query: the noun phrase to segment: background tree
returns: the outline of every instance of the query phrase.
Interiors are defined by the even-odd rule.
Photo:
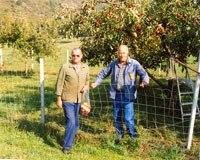
[[[32,23],[27,20],[28,19],[22,18],[17,18],[11,17],[10,19],[6,17],[1,21],[2,26],[1,24],[0,41],[1,45],[7,45],[12,47],[18,51],[17,53],[23,57],[25,62],[25,75],[27,76],[28,72],[28,68],[27,64],[28,58],[32,57],[33,56],[38,60],[43,57],[43,58],[47,56],[52,56],[52,57],[56,56],[56,45],[58,36],[55,21],[41,21]]]

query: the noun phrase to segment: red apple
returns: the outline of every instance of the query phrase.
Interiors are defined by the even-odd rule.
[[[199,19],[196,17],[193,19],[196,21]]]
[[[131,5],[130,3],[128,7],[130,8],[134,7],[133,6],[132,2]]]
[[[156,30],[156,34],[159,34],[159,30]]]
[[[136,32],[139,36],[141,33],[140,31],[136,31]]]
[[[181,17],[180,16],[179,12],[177,15],[177,18]]]
[[[88,7],[86,6],[84,6],[84,10],[88,10]]]
[[[182,16],[185,18],[187,18],[187,15],[185,14]]]
[[[138,25],[137,28],[139,30],[143,29],[142,28],[141,25]]]
[[[92,10],[95,10],[97,8],[94,6],[92,6]]]
[[[175,24],[171,24],[171,27],[175,27]]]
[[[159,25],[157,28],[157,30],[160,30],[161,29]]]
[[[163,33],[167,33],[166,32],[163,28],[161,32]]]
[[[97,25],[101,24],[97,21],[96,24]]]
[[[111,17],[111,14],[107,13],[106,15],[107,17]]]
[[[179,2],[176,4],[180,7],[181,7],[181,3]]]

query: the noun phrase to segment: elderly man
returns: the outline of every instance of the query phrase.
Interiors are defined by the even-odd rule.
[[[111,75],[110,98],[113,99],[113,107],[114,121],[114,125],[118,134],[119,139],[123,137],[124,133],[122,121],[122,115],[124,115],[124,121],[126,125],[128,133],[129,133],[130,137],[134,138],[138,135],[135,128],[134,117],[134,110],[133,105],[134,100],[136,97],[136,76],[139,75],[141,79],[141,83],[140,85],[141,87],[145,87],[147,86],[149,82],[149,78],[147,73],[142,67],[139,63],[139,62],[129,57],[129,50],[127,46],[125,45],[121,45],[118,49],[118,59],[112,62],[105,68],[100,72],[95,81],[95,82],[90,85],[93,89],[94,88],[101,84],[101,83],[105,78],[111,74]]]
[[[82,56],[82,51],[76,48],[72,50],[72,63],[67,63],[62,66],[59,73],[57,80],[56,88],[57,100],[57,106],[62,109],[64,110],[64,114],[66,121],[66,125],[64,138],[63,149],[63,153],[68,154],[70,154],[74,140],[74,138],[79,126],[79,119],[78,117],[79,111],[82,95],[82,93],[88,90],[89,86],[89,69],[87,65],[82,63],[81,62]]]

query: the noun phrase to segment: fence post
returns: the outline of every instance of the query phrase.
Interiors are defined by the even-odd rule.
[[[0,48],[0,64],[1,70],[3,73],[3,59],[2,48]]]
[[[32,51],[32,62],[31,69],[32,73],[34,69],[34,65],[33,60],[34,62],[33,50]]]
[[[40,82],[41,96],[41,117],[42,125],[43,127],[45,123],[44,112],[44,69],[43,60],[44,59],[40,58]]]
[[[66,53],[67,63],[69,62],[69,52],[68,48]]]
[[[195,85],[194,94],[192,107],[190,120],[190,124],[189,128],[188,137],[187,149],[190,150],[191,146],[193,133],[195,120],[197,107],[197,104],[199,92],[200,76],[197,72],[196,78],[196,82]],[[200,72],[200,49],[199,51],[198,66],[198,72]]]

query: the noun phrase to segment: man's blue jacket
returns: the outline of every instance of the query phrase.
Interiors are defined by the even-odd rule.
[[[136,99],[136,80],[138,74],[140,77],[141,82],[144,82],[149,83],[149,78],[147,73],[140,64],[139,62],[129,57],[128,57],[125,70],[124,78],[124,82],[125,84],[124,89],[125,97],[131,101],[135,99]],[[116,60],[112,62],[99,73],[95,81],[96,85],[100,85],[103,80],[111,74],[110,94],[110,98],[115,100],[116,90],[116,71],[118,68],[119,59]]]

